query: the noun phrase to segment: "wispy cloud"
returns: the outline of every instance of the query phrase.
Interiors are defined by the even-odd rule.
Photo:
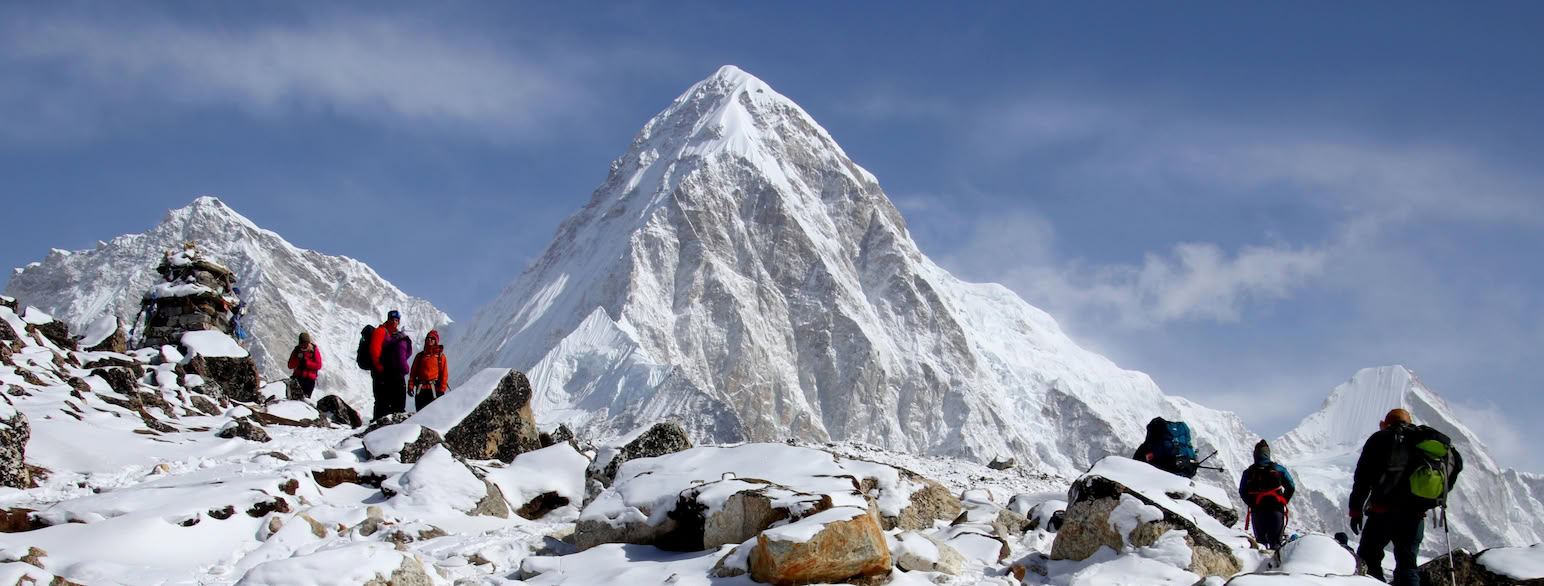
[[[258,116],[319,112],[389,124],[446,127],[512,140],[540,136],[597,102],[583,80],[607,59],[601,47],[565,48],[501,42],[474,27],[444,27],[421,17],[374,14],[318,15],[295,22],[218,26],[157,17],[106,18],[54,12],[21,14],[0,26],[0,71],[32,70],[32,75],[13,75],[0,100],[22,123],[6,132],[14,139],[46,139],[51,132],[66,137],[120,121],[152,105],[234,107]],[[513,37],[519,31],[500,31]]]

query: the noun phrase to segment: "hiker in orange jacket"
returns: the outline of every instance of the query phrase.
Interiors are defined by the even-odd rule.
[[[415,396],[416,409],[421,410],[447,390],[448,382],[448,369],[437,331],[431,330],[426,336],[423,350],[417,354],[412,365],[410,379],[410,390]]]

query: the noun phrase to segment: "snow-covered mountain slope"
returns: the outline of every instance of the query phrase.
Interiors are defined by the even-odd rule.
[[[6,287],[6,294],[64,320],[76,331],[104,314],[113,314],[130,323],[139,311],[141,297],[160,277],[154,272],[165,250],[180,250],[183,243],[194,240],[205,255],[235,271],[247,308],[242,322],[252,337],[250,350],[266,380],[281,380],[290,376],[285,364],[301,330],[309,332],[323,350],[324,366],[317,383],[317,395],[336,393],[367,414],[373,404],[368,374],[353,364],[360,328],[366,324],[379,324],[390,309],[400,309],[406,324],[420,337],[431,327],[449,323],[449,317],[424,300],[408,296],[358,260],[297,248],[273,232],[260,228],[216,198],[203,196],[184,208],[172,210],[158,226],[142,234],[123,235],[90,250],[76,251],[53,250],[44,261],[17,270]]]
[[[1352,476],[1363,445],[1389,410],[1400,407],[1409,410],[1417,423],[1429,425],[1448,435],[1464,458],[1464,468],[1450,502],[1449,521],[1454,547],[1467,547],[1472,551],[1502,545],[1526,545],[1544,541],[1544,507],[1540,476],[1499,467],[1482,441],[1460,421],[1455,411],[1441,397],[1424,385],[1413,373],[1401,366],[1363,369],[1333,391],[1320,410],[1304,419],[1297,427],[1272,444],[1275,454],[1310,492],[1296,498],[1292,506],[1293,524],[1332,531],[1345,526]],[[1428,529],[1425,550],[1431,555],[1447,546],[1435,530]]]
[[[1061,473],[1076,474],[1107,453],[1130,454],[1152,415],[1185,416],[1203,442],[1217,446],[1230,467],[1242,464],[1253,438],[1234,415],[1167,398],[1145,374],[1121,369],[1106,358],[1080,348],[1045,314],[1000,285],[964,283],[928,259],[910,238],[905,221],[880,188],[804,110],[760,80],[730,65],[689,89],[645,125],[586,206],[562,223],[546,251],[449,340],[454,373],[469,373],[497,365],[530,372],[542,417],[602,438],[666,416],[680,420],[702,440],[852,440],[919,453],[980,459],[1011,455]]]

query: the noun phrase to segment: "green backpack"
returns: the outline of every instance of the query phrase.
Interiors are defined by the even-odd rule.
[[[1415,508],[1423,511],[1444,505],[1462,467],[1461,461],[1448,436],[1433,428],[1423,425],[1402,427],[1397,433],[1399,447],[1392,458],[1403,480],[1394,489],[1399,492],[1407,491],[1405,500]]]

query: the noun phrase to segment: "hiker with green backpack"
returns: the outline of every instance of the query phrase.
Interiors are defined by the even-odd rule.
[[[1446,523],[1446,499],[1463,467],[1462,458],[1447,436],[1430,427],[1414,425],[1410,413],[1402,408],[1390,411],[1365,443],[1356,467],[1350,499],[1350,529],[1362,536],[1357,553],[1366,562],[1369,576],[1382,580],[1384,548],[1392,542],[1396,564],[1393,584],[1415,586],[1420,584],[1417,565],[1417,557],[1424,535],[1425,518],[1428,511],[1441,506],[1441,522]]]

